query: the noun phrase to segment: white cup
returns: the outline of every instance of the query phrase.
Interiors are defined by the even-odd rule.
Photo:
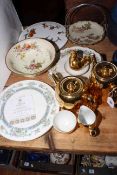
[[[66,110],[62,110],[61,112],[60,110],[54,118],[53,123],[53,127],[58,131],[63,133],[67,133],[71,132],[75,129],[76,125],[77,122],[76,117],[71,111]]]

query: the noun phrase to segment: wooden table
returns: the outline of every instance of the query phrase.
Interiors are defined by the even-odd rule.
[[[55,151],[63,151],[77,153],[89,153],[110,154],[117,154],[117,108],[111,109],[106,102],[107,92],[107,90],[103,90],[103,104],[99,106],[99,110],[101,118],[99,125],[99,128],[100,132],[98,136],[94,137],[89,136],[88,128],[84,127],[81,126],[76,128],[75,131],[69,134],[63,134],[58,132],[54,129],[51,130],[51,132],[53,139],[55,147]],[[45,135],[32,141],[22,142],[11,141],[6,139],[1,136],[0,139],[0,146],[3,147],[12,149],[26,150],[47,151],[51,151],[48,144],[46,140],[46,136]],[[88,47],[93,49],[100,53],[102,53],[106,54],[107,58],[107,60],[111,60],[113,52],[113,51],[117,49],[117,47],[111,44],[107,38],[106,37],[103,41],[98,44],[94,45]],[[30,78],[26,78],[12,73],[8,80],[6,84],[6,87],[12,84],[21,80],[31,79]],[[34,78],[34,79],[42,81],[52,85],[48,77],[48,76],[47,72],[42,75]],[[65,47],[69,47],[74,45],[72,43],[68,42]]]

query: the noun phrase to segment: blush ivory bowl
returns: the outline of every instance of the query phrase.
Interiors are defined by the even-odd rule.
[[[76,125],[77,122],[76,117],[71,111],[65,110],[61,110],[63,111],[59,111],[58,113],[54,118],[53,123],[53,127],[58,131],[64,133],[69,133],[71,132],[75,129]]]
[[[26,39],[21,41],[17,43],[13,46],[11,47],[6,56],[6,64],[8,68],[11,71],[17,74],[22,75],[28,77],[33,77],[42,73],[43,73],[49,69],[52,65],[55,60],[55,49],[53,45],[48,41],[44,39],[34,38],[29,38],[31,39]]]

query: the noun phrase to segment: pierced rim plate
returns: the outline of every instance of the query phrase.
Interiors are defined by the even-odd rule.
[[[76,47],[65,48],[67,49],[61,50],[60,54],[60,58],[56,65],[53,67],[48,71],[50,75],[53,73],[55,73],[60,72],[63,76],[64,77],[69,76],[74,74],[71,74],[75,72],[68,72],[65,67],[66,63],[66,61],[67,63],[70,56],[71,51],[74,50],[82,50],[84,53],[89,54],[94,54],[97,62],[100,62],[101,60],[101,55],[97,52],[92,49],[91,49],[84,47],[74,46]],[[81,75],[81,76],[89,78],[91,74],[91,71],[93,67],[93,63],[91,63],[89,67],[88,71],[83,74],[82,74],[82,70],[80,74],[80,70],[79,69],[78,75]]]
[[[61,49],[66,43],[68,39],[67,40],[66,34],[66,30],[64,26],[58,23],[50,21],[46,21],[42,22],[36,23],[26,28],[21,34],[19,38],[19,41],[29,38],[36,38],[34,37],[43,38],[49,40],[50,40],[56,43],[59,49]]]
[[[26,141],[34,139],[41,136],[47,132],[52,126],[53,124],[53,119],[56,114],[59,110],[59,106],[57,100],[56,102],[55,94],[54,90],[48,85],[42,82],[34,80],[25,80],[16,83],[10,86],[3,91],[0,96],[0,133],[2,136],[11,140],[20,141]]]

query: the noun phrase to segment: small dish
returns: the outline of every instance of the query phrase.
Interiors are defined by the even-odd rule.
[[[70,64],[69,66],[69,61],[67,60],[65,64],[65,68],[66,72],[68,72],[70,75],[75,76],[82,75],[86,73],[89,69],[90,68],[90,64],[88,64],[82,68],[78,70],[75,70],[71,69]]]
[[[36,39],[31,38],[33,39],[27,39],[20,42],[14,45],[8,52],[6,56],[6,64],[7,66],[11,71],[20,75],[23,75],[28,77],[32,77],[40,74],[43,73],[49,69],[52,65],[55,59],[55,49],[53,45],[50,42],[43,39],[35,38]]]
[[[70,154],[64,153],[50,153],[50,162],[54,164],[67,164],[69,162],[70,158]]]
[[[53,123],[53,127],[58,131],[63,133],[67,133],[71,132],[75,129],[76,125],[76,121],[77,123],[75,115],[70,111],[66,110],[61,110],[63,111],[59,111],[57,115],[54,117]]]
[[[112,156],[106,155],[105,158],[105,162],[108,167],[112,168],[113,166],[113,168],[116,167],[117,167],[117,156]]]
[[[80,50],[84,52],[82,53],[86,55],[92,55],[90,56],[94,55],[95,57],[95,59],[98,64],[99,61],[100,63],[102,59],[100,54],[92,49],[90,49],[86,47],[85,47],[76,46],[72,47],[61,50],[60,54],[60,58],[56,65],[49,70],[49,73],[50,77],[53,73],[57,74],[55,73],[59,72],[61,73],[63,77],[70,76],[76,76],[76,73],[75,71],[75,73],[68,70],[67,72],[67,65],[66,65],[69,59],[71,51],[75,50],[76,51]],[[89,66],[88,72],[87,70],[83,75],[83,71],[82,73],[80,69],[78,73],[84,77],[89,78],[91,76],[91,72],[93,68],[93,62],[91,62]],[[73,75],[71,74],[75,74],[75,75]]]

